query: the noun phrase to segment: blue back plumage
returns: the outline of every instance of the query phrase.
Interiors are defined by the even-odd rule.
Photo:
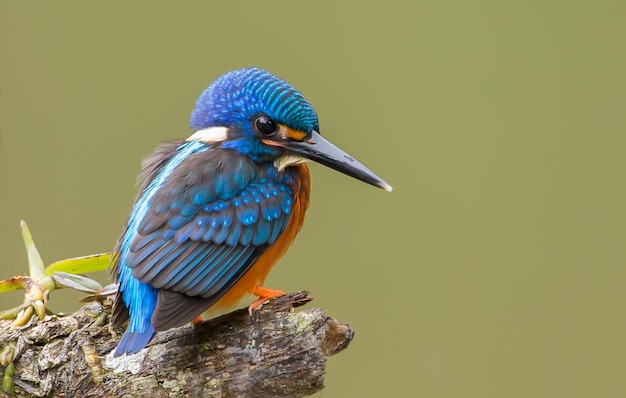
[[[191,128],[195,131],[208,127],[219,126],[231,127],[245,125],[249,120],[250,115],[263,113],[280,123],[287,125],[297,130],[308,132],[312,130],[319,131],[318,117],[315,110],[302,94],[286,82],[264,70],[256,68],[249,68],[229,72],[221,76],[201,94],[192,113],[190,122]]]
[[[132,277],[130,268],[122,265],[119,269],[120,292],[125,303],[141,302],[142,306],[135,306],[129,305],[130,323],[126,334],[116,350],[116,355],[136,352],[143,348],[149,341],[154,333],[154,329],[150,323],[150,319],[156,305],[158,290],[146,283],[143,283]],[[130,215],[127,230],[121,239],[118,262],[125,266],[131,244],[138,234],[137,229],[140,221],[144,219],[151,206],[151,200],[155,193],[164,185],[167,178],[178,165],[192,153],[207,150],[206,146],[199,142],[195,142],[188,145],[168,162],[168,163],[154,180],[150,181],[149,185],[144,194],[139,197]]]

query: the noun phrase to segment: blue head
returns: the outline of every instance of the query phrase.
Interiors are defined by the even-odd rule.
[[[296,130],[305,131],[319,130],[317,114],[314,109],[301,93],[296,90],[289,84],[264,70],[255,68],[249,68],[232,71],[221,76],[201,94],[192,113],[190,122],[192,129],[196,131],[210,127],[221,126],[246,130],[251,135],[249,121],[256,116],[264,114],[277,122],[290,126]]]
[[[198,131],[215,127],[226,127],[228,131],[228,139],[221,147],[236,149],[242,153],[254,157],[260,157],[285,152],[274,146],[263,145],[261,140],[276,132],[282,127],[285,138],[290,134],[299,137],[310,137],[313,131],[319,131],[317,114],[312,106],[303,95],[286,82],[264,70],[256,68],[249,68],[232,71],[221,76],[201,94],[192,113],[190,123],[193,130]]]
[[[235,150],[258,161],[273,161],[279,170],[294,164],[312,160],[369,183],[387,190],[392,188],[363,165],[323,138],[319,133],[318,117],[314,109],[304,96],[289,84],[264,70],[256,68],[249,68],[229,72],[221,76],[201,94],[192,113],[190,123],[194,133],[188,140],[204,141],[212,146]]]

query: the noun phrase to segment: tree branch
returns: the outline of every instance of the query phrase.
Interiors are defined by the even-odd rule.
[[[250,316],[245,308],[205,322],[195,327],[187,326],[160,333],[147,348],[134,355],[114,358],[110,355],[120,337],[108,327],[109,310],[98,303],[88,304],[70,316],[48,316],[40,322],[35,315],[26,326],[10,329],[10,321],[0,321],[0,349],[14,346],[12,362],[15,368],[13,379],[16,397],[96,397],[149,396],[153,398],[174,396],[205,397],[296,397],[310,395],[322,389],[327,358],[345,349],[353,338],[354,332],[348,325],[339,323],[319,308],[294,312],[293,308],[309,302],[308,292],[296,292],[270,300]]]

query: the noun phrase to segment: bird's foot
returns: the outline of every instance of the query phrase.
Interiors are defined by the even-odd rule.
[[[259,308],[263,303],[272,298],[280,296],[285,295],[285,291],[279,290],[270,289],[260,286],[256,285],[253,290],[251,294],[260,297],[252,303],[248,308],[249,313],[251,315],[253,311]]]
[[[203,322],[204,322],[204,318],[200,315],[199,315],[189,322],[191,323],[193,327],[196,327]]]

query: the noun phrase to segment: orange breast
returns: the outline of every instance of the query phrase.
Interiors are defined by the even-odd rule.
[[[306,164],[301,164],[289,167],[296,172],[297,178],[296,177],[297,184],[291,187],[294,192],[294,201],[291,216],[288,224],[285,230],[278,238],[275,243],[268,248],[257,260],[248,272],[215,304],[209,309],[208,314],[213,316],[217,312],[221,312],[236,305],[246,294],[251,294],[255,285],[262,285],[271,269],[286,252],[288,248],[294,240],[302,225],[309,202],[310,186],[310,174]]]

